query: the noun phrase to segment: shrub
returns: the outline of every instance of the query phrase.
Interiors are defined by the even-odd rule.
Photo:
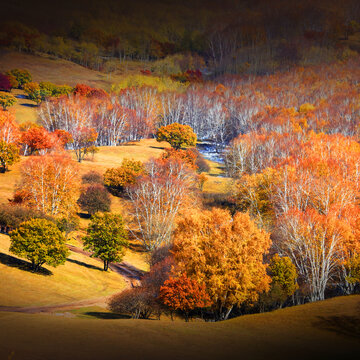
[[[197,172],[201,173],[204,172],[208,172],[210,171],[210,167],[207,162],[199,151],[195,148],[191,149],[188,149],[196,155],[196,159],[195,164],[197,171]]]
[[[0,95],[0,106],[4,109],[2,110],[7,110],[7,108],[12,106],[16,103],[16,99],[13,95],[9,94],[5,94],[3,93],[1,94]]]
[[[100,184],[92,184],[82,189],[80,196],[77,202],[81,209],[82,210],[88,212],[89,215],[93,215],[97,212],[109,212],[110,210],[111,200],[108,192],[104,186]]]
[[[111,311],[122,314],[129,314],[135,319],[148,319],[153,314],[156,303],[152,293],[147,291],[147,289],[143,287],[137,287],[130,289],[128,289],[112,297],[109,302],[109,307]]]
[[[10,251],[16,255],[27,258],[32,264],[33,271],[38,271],[44,263],[53,266],[57,266],[65,262],[68,252],[65,242],[65,238],[61,232],[55,224],[45,219],[33,219],[23,223],[15,230],[10,233],[11,242]]]
[[[104,180],[103,175],[102,175],[98,172],[93,170],[88,172],[82,176],[82,180],[83,184],[102,184]]]
[[[104,175],[104,184],[116,195],[122,194],[126,186],[132,185],[136,183],[137,177],[144,173],[144,165],[139,161],[124,159],[120,167],[116,168],[112,168],[107,170]]]
[[[172,148],[170,149],[165,149],[165,151],[162,156],[163,159],[177,159],[182,161],[186,163],[191,168],[195,170],[197,169],[196,164],[196,157],[197,155],[190,149],[183,150],[181,149],[177,150]]]
[[[6,72],[6,75],[10,75],[14,76],[18,84],[18,88],[23,89],[24,85],[32,81],[32,77],[29,71],[24,69],[13,69]]]
[[[61,231],[66,234],[65,235],[66,239],[68,235],[68,234],[79,229],[80,223],[79,217],[78,217],[74,215],[67,215],[56,219],[56,224],[60,231]]]
[[[28,98],[38,103],[47,98],[54,97],[58,97],[63,95],[67,95],[73,92],[73,88],[69,86],[65,85],[58,86],[50,82],[40,82],[40,84],[35,82],[31,82],[24,85],[24,91],[28,94]]]
[[[0,208],[0,224],[1,232],[8,233],[12,230],[16,229],[20,224],[26,221],[36,218],[41,218],[49,220],[53,219],[39,211],[20,205],[2,205]]]
[[[1,73],[0,74],[0,90],[3,91],[10,91],[12,87],[11,84],[9,77]]]

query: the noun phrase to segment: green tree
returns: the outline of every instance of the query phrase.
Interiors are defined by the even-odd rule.
[[[160,127],[157,131],[156,138],[158,142],[165,141],[169,143],[174,149],[179,149],[184,146],[196,146],[197,137],[193,130],[190,126],[177,123],[174,123],[169,125]]]
[[[84,241],[85,249],[89,249],[93,251],[92,257],[99,257],[104,263],[104,271],[107,271],[110,262],[117,262],[121,261],[124,254],[125,249],[128,245],[128,234],[121,215],[106,213],[104,214],[98,213],[92,216],[90,224],[87,229],[87,236],[83,237]]]
[[[9,165],[11,165],[19,161],[20,159],[19,153],[19,149],[15,144],[4,142],[6,141],[0,140],[0,166],[1,164],[0,172],[4,174],[7,170]]]
[[[3,109],[4,110],[8,110],[6,109],[12,106],[16,103],[16,98],[11,94],[7,94],[1,93],[0,96],[0,105]]]
[[[57,266],[64,263],[68,254],[68,250],[65,244],[65,237],[54,223],[48,220],[39,218],[27,221],[23,223],[15,230],[10,233],[11,242],[10,251],[16,255],[23,257],[31,261],[33,271],[38,271],[43,264],[47,264],[51,266]]]

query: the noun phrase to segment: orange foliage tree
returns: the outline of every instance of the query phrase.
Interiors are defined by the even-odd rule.
[[[189,211],[185,217],[179,220],[174,236],[174,255],[178,271],[201,284],[205,284],[206,290],[210,297],[215,316],[217,320],[227,319],[234,306],[247,302],[257,301],[258,294],[269,289],[270,279],[266,273],[266,264],[264,264],[263,257],[269,250],[271,243],[269,234],[259,229],[246,213],[237,213],[233,218],[228,210],[215,209],[202,211],[197,210]]]
[[[21,180],[14,197],[15,199],[19,199],[27,205],[46,214],[55,216],[65,214],[74,213],[77,209],[76,203],[78,190],[80,182],[78,178],[78,170],[73,160],[69,157],[63,154],[54,154],[38,157],[31,157],[21,165]]]
[[[164,141],[168,142],[173,148],[177,150],[184,146],[195,146],[197,138],[191,127],[187,125],[183,125],[176,123],[174,123],[169,125],[161,127],[157,130],[156,137],[158,142]]]
[[[189,318],[189,312],[193,310],[207,307],[211,305],[210,298],[206,291],[204,284],[200,285],[197,281],[189,278],[184,273],[180,277],[176,278],[172,277],[165,281],[163,286],[160,289],[160,298],[163,304],[165,305],[173,311],[180,310],[184,315],[187,322]]]

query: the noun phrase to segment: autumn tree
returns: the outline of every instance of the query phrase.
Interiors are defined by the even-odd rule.
[[[189,318],[189,313],[193,310],[207,307],[211,305],[210,298],[206,291],[204,284],[200,285],[197,281],[189,278],[184,273],[180,277],[176,278],[172,277],[164,282],[164,285],[160,289],[160,298],[164,305],[165,305],[173,311],[181,311],[184,315],[187,322]]]
[[[131,212],[137,231],[133,233],[143,244],[146,250],[150,251],[162,245],[169,243],[177,214],[186,201],[193,185],[194,174],[184,162],[177,160],[151,160],[145,164],[145,174],[139,178],[136,184],[127,188],[127,193],[132,204]]]
[[[197,161],[197,154],[190,149],[182,150],[184,149],[179,149],[177,150],[173,148],[169,149],[165,149],[165,151],[162,156],[162,159],[178,159],[186,163],[190,167],[194,169],[195,170],[197,170],[196,159]]]
[[[65,238],[55,224],[45,219],[33,219],[23,223],[15,230],[10,233],[11,244],[10,251],[16,255],[27,258],[32,264],[33,271],[37,272],[43,264],[47,264],[51,266],[57,266],[65,263],[68,252],[65,242]]]
[[[93,128],[82,127],[75,130],[72,134],[72,145],[78,162],[81,162],[92,148],[95,146],[95,142],[98,135]]]
[[[12,94],[8,94],[0,93],[0,106],[1,106],[3,110],[7,110],[9,107],[13,106],[16,102],[16,98]]]
[[[53,154],[40,157],[31,157],[21,165],[21,176],[20,183],[14,197],[18,194],[21,198],[21,201],[31,207],[50,215],[58,215],[76,212],[76,203],[79,184],[78,179],[78,171],[75,163],[71,158],[63,154]]]
[[[11,85],[9,78],[9,77],[1,73],[0,74],[0,91],[11,91],[12,86]]]
[[[27,131],[23,132],[21,137],[21,141],[24,145],[25,149],[24,150],[25,156],[29,151],[29,155],[33,155],[36,151],[37,152],[42,155],[43,155],[51,149],[58,147],[60,147],[60,143],[57,137],[50,133],[42,127],[30,127]]]
[[[117,168],[113,168],[107,169],[104,175],[104,184],[110,189],[112,193],[118,195],[124,192],[126,186],[134,185],[138,177],[144,173],[145,169],[143,164],[141,161],[131,160],[125,158],[122,162],[121,166]]]
[[[4,173],[8,170],[8,166],[20,161],[19,150],[19,149],[15,144],[4,142],[6,141],[0,140],[0,163],[1,167],[0,172]]]
[[[270,278],[266,273],[267,264],[264,264],[263,257],[269,250],[271,243],[269,234],[259,229],[246,213],[237,213],[233,218],[228,210],[215,209],[200,211],[196,210],[190,211],[178,223],[174,236],[174,253],[175,261],[180,272],[195,280],[200,284],[204,284],[211,300],[215,318],[219,320],[227,319],[235,305],[239,306],[245,302],[253,302],[257,300],[258,294],[269,289]]]
[[[98,212],[110,212],[111,199],[109,193],[103,185],[99,184],[93,184],[82,188],[80,196],[77,202],[81,209],[82,210],[88,212],[89,215],[93,215]]]
[[[8,143],[12,143],[16,144],[18,143],[20,139],[20,135],[19,126],[17,122],[16,123],[15,115],[13,112],[9,111],[0,110],[0,140],[2,140]]]
[[[32,77],[29,71],[25,69],[13,69],[6,72],[6,75],[11,76],[13,76],[16,80],[19,88],[21,89],[25,86],[24,85],[32,81]]]
[[[282,305],[286,300],[289,296],[293,295],[298,288],[297,279],[298,276],[296,268],[289,257],[280,257],[277,253],[272,258],[270,262],[269,269],[272,282],[270,292],[276,294],[273,298],[273,300],[276,296],[276,300],[279,304],[279,307],[282,307]]]
[[[195,146],[197,138],[191,127],[187,125],[182,125],[178,123],[174,123],[169,125],[160,127],[157,131],[156,138],[158,142],[165,141],[169,143],[173,148],[177,150],[184,146]]]
[[[91,221],[87,229],[87,235],[83,238],[85,247],[93,252],[92,257],[99,257],[104,263],[104,271],[107,271],[110,263],[113,262],[121,262],[125,249],[128,245],[127,239],[128,235],[123,219],[121,215],[106,213],[102,214],[98,213],[92,216]]]

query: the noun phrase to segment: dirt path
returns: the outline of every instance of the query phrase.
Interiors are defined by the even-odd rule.
[[[24,307],[0,306],[0,311],[7,312],[17,312],[33,314],[34,313],[52,313],[70,310],[87,306],[96,306],[106,307],[108,301],[112,295],[107,296],[91,299],[86,299],[62,304],[32,307]],[[109,268],[113,271],[123,276],[127,284],[127,288],[139,285],[141,279],[144,275],[144,272],[125,262],[115,263],[109,265]],[[92,254],[72,245],[67,245],[71,251],[87,256]],[[100,262],[103,262],[99,259],[96,259]]]
[[[128,286],[134,286],[139,285],[140,280],[144,276],[144,272],[138,269],[130,264],[126,262],[122,262],[120,263],[112,263],[108,266],[112,271],[116,272],[124,277],[126,282],[130,285]],[[91,257],[91,253],[83,250],[75,246],[71,245],[67,245],[70,250],[76,253],[78,253],[87,256]],[[100,259],[94,258],[100,262],[102,262]]]

